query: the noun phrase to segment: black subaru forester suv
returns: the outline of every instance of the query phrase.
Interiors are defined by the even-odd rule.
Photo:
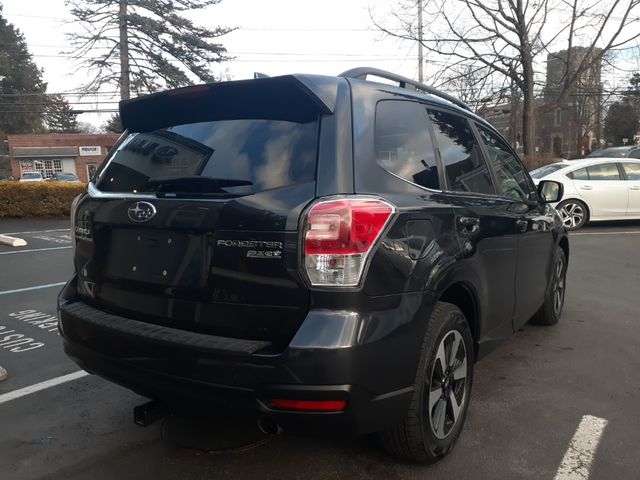
[[[75,236],[75,275],[60,294],[58,308],[65,351],[81,367],[165,404],[252,409],[285,429],[358,433],[381,432],[382,443],[396,455],[426,463],[447,455],[460,433],[469,404],[474,363],[525,323],[556,324],[563,307],[569,244],[562,222],[547,202],[559,202],[563,190],[557,182],[542,182],[537,191],[516,154],[494,128],[449,95],[388,72],[362,67],[336,77],[295,75],[218,83],[172,90],[122,102],[119,112],[126,130],[71,211]],[[366,80],[368,75],[396,82],[398,86]]]

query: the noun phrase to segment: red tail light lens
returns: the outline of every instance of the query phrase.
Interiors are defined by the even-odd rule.
[[[325,201],[318,203],[312,207],[307,216],[305,232],[305,267],[312,285],[339,286],[353,286],[359,283],[367,257],[395,211],[392,205],[380,199],[374,198],[354,198]]]

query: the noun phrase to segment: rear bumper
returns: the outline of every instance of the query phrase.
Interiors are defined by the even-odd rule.
[[[224,409],[241,408],[260,411],[289,431],[332,432],[359,434],[383,430],[401,421],[406,413],[413,390],[412,386],[425,324],[424,319],[429,318],[431,303],[429,296],[422,293],[387,298],[387,309],[363,313],[327,310],[311,311],[289,346],[279,353],[269,353],[269,342],[224,338],[161,327],[103,312],[78,299],[73,279],[60,294],[58,306],[65,352],[82,368],[148,397],[182,408]],[[336,412],[297,412],[278,409],[270,401],[276,398],[299,400],[346,400],[346,409]]]

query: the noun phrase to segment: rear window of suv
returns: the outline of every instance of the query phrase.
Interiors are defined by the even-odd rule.
[[[238,120],[225,120],[179,125],[143,133],[129,133],[109,161],[95,183],[99,190],[107,192],[162,193],[167,195],[182,194],[246,195],[269,189],[315,180],[318,134],[318,121],[303,123],[258,119],[243,119]]]

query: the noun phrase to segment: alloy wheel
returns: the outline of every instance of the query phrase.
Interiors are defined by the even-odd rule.
[[[579,203],[569,202],[565,204],[559,211],[560,216],[566,228],[575,228],[582,225],[585,217],[585,213],[584,209]]]
[[[563,307],[565,295],[566,280],[564,273],[564,261],[563,257],[560,257],[557,262],[555,268],[552,287],[553,302],[554,312],[557,317],[559,317]]]
[[[456,330],[451,330],[443,338],[439,344],[432,370],[425,400],[428,411],[429,425],[436,438],[443,439],[449,435],[460,419],[466,400],[467,376],[467,354],[465,344],[461,334]]]

